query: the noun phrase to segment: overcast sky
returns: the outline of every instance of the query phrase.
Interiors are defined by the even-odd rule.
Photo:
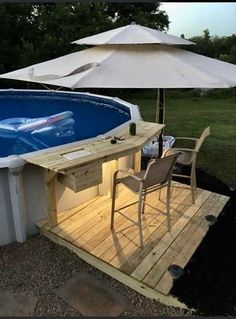
[[[232,3],[222,2],[194,2],[185,3],[183,2],[162,2],[160,9],[166,11],[169,17],[170,22],[169,29],[168,33],[178,36],[184,34],[186,38],[202,34],[204,30],[208,28],[210,32],[210,35],[217,35],[222,36],[236,34],[236,2]]]

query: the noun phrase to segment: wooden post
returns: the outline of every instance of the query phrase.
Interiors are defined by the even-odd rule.
[[[141,150],[140,150],[134,154],[133,157],[133,165],[134,173],[140,172],[141,168]]]
[[[156,107],[156,122],[158,122],[161,124],[165,123],[164,122],[165,108],[165,89],[158,89],[158,93]],[[164,130],[162,129],[159,135],[159,159],[162,155],[163,151],[163,140]],[[159,116],[158,113],[158,108],[159,110]]]
[[[48,222],[50,226],[55,226],[58,224],[57,215],[57,211],[56,194],[55,189],[56,173],[49,170],[45,170],[45,186],[46,196],[47,206]]]
[[[102,182],[98,187],[98,194],[101,195],[107,195],[110,191],[110,178],[111,180],[110,171],[110,162],[106,162],[102,164]]]
[[[141,168],[141,150],[137,152],[133,155],[133,163],[134,173],[136,173],[140,172]]]

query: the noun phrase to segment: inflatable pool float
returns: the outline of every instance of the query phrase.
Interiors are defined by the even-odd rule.
[[[153,139],[153,140],[143,147],[142,152],[142,156],[147,157],[153,158],[158,157],[159,145],[159,143],[158,138]],[[163,151],[172,147],[175,141],[175,139],[173,136],[169,136],[167,135],[163,137]]]
[[[0,121],[0,137],[12,139],[18,139],[31,146],[35,150],[48,146],[45,142],[45,136],[51,139],[53,137],[56,139],[73,135],[74,133],[73,127],[75,123],[74,119],[72,117],[74,112],[68,111],[63,112],[55,114],[47,117],[33,118],[11,118],[5,119]],[[43,137],[44,138],[44,142],[39,139]]]

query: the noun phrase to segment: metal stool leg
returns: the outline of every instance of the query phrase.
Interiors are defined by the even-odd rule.
[[[140,247],[143,248],[143,243],[142,226],[142,195],[143,197],[142,190],[142,184],[141,182],[139,191],[138,208],[138,223],[139,235]]]
[[[146,189],[144,192],[143,199],[142,210],[142,214],[144,214],[145,208],[146,194]]]
[[[191,192],[192,200],[192,204],[195,204],[195,196],[194,192],[196,187],[196,178],[195,173],[195,169],[192,165],[191,170],[190,182]]]
[[[167,223],[168,231],[172,230],[171,229],[170,216],[170,205],[171,189],[171,182],[169,179],[167,189]]]
[[[114,175],[113,182],[112,196],[112,200],[111,215],[111,224],[110,226],[112,230],[114,226],[114,222],[115,206],[116,193],[117,181],[117,171]]]

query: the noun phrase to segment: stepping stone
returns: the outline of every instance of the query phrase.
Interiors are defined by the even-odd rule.
[[[12,291],[8,290],[0,290],[0,317],[24,317],[33,316],[34,312],[38,300],[39,299],[35,296],[30,292],[25,292],[13,293]]]
[[[113,288],[107,287],[103,281],[95,279],[92,275],[84,272],[79,272],[74,276],[67,281],[63,286],[57,289],[55,293],[84,316],[118,316],[125,308],[127,304],[127,298],[117,293]]]

